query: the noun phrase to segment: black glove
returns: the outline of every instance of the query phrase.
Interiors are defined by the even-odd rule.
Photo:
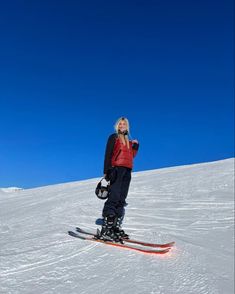
[[[109,177],[108,173],[107,173],[105,174],[104,175],[104,179],[108,182],[110,180]]]
[[[116,179],[116,169],[117,168],[113,167],[109,169],[108,170],[106,174],[105,179],[106,181],[110,181],[112,184]]]

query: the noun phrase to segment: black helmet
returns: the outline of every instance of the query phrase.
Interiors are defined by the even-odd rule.
[[[98,184],[95,190],[95,193],[98,198],[104,200],[108,198],[110,190],[109,187],[110,189],[110,184],[106,185],[108,186],[103,186],[102,184],[102,180],[105,178],[102,178]]]

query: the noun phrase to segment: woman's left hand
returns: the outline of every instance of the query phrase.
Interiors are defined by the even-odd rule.
[[[140,144],[138,142],[138,140],[134,139],[136,140],[132,140],[132,143]]]

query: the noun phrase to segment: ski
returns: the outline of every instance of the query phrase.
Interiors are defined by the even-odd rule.
[[[149,247],[158,248],[168,248],[174,246],[175,242],[163,243],[165,244],[150,243],[142,241],[135,240],[131,239],[123,239],[123,241],[134,244],[136,244]],[[78,227],[76,227],[76,231],[83,234],[89,235],[94,237],[96,235],[92,233],[82,229]]]
[[[113,246],[126,249],[132,250],[143,253],[152,254],[165,254],[170,251],[170,248],[156,250],[144,249],[139,248],[132,246],[130,246],[124,243],[124,244],[101,240],[99,239],[95,239],[94,237],[90,236],[83,236],[78,233],[72,231],[68,231],[68,233],[69,235],[79,239],[91,241],[93,242],[102,243],[106,245]]]

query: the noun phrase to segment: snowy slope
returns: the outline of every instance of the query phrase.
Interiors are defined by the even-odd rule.
[[[191,293],[210,294],[233,294],[233,232],[234,228],[233,209],[233,200],[234,158],[221,161],[133,173],[126,212],[124,227],[133,237],[154,242],[176,241],[176,248],[165,256],[149,255],[76,239],[67,235],[67,231],[78,225],[91,230],[96,227],[95,222],[100,216],[103,202],[97,199],[93,192],[98,179],[56,185],[8,193],[0,192],[0,293],[40,294],[45,293],[93,293],[140,293],[169,294],[174,293],[187,294]]]
[[[16,187],[10,187],[6,188],[0,188],[0,194],[3,193],[9,193],[16,192],[20,190],[22,190],[22,188]]]

